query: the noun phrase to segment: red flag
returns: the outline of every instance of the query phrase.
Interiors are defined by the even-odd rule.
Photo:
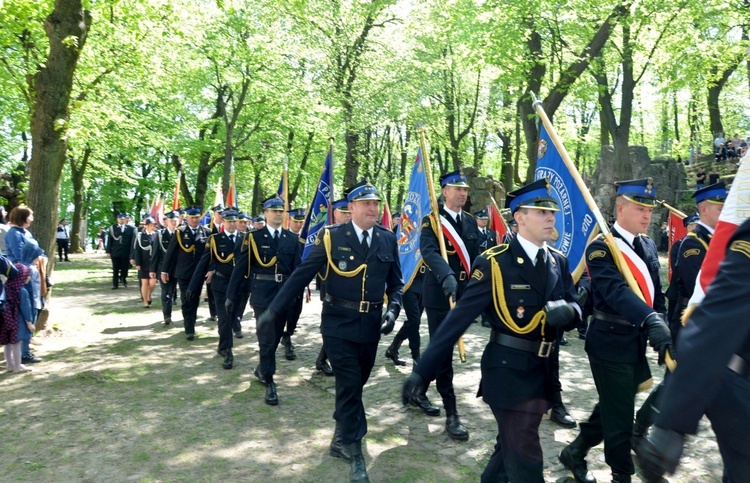
[[[677,214],[670,212],[668,219],[668,253],[671,258],[671,250],[674,243],[680,240],[687,235],[687,229],[684,224],[682,219]],[[668,280],[671,281],[672,274],[671,267],[672,269],[671,260],[668,266]]]
[[[230,183],[228,189],[225,206],[228,207],[237,207],[236,200],[236,196],[235,179],[234,168],[232,167],[230,175]]]
[[[740,166],[732,183],[707,252],[698,275],[698,280],[695,286],[694,292],[690,300],[690,305],[700,303],[703,299],[710,284],[713,280],[725,255],[729,240],[736,229],[740,225],[750,216],[750,155],[746,154],[740,162]]]
[[[381,220],[381,225],[386,228],[390,230],[392,230],[391,221],[392,221],[391,212],[389,208],[387,200],[386,202],[385,200],[383,212]]]
[[[489,226],[496,234],[497,239],[497,243],[503,243],[504,238],[507,233],[507,228],[504,221],[497,208],[494,203],[487,206],[490,221],[489,222]]]
[[[175,187],[173,192],[172,211],[176,210],[180,207],[179,196],[179,192],[181,177],[181,171],[178,171],[177,179]]]

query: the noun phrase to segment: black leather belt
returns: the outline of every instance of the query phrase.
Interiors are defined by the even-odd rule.
[[[254,279],[261,280],[274,281],[278,283],[282,282],[289,277],[285,275],[281,274],[260,274],[256,273],[253,277]]]
[[[608,314],[595,309],[594,308],[593,313],[593,318],[602,321],[616,323],[622,325],[626,325],[632,327],[634,326],[630,322],[623,318],[612,314]]]
[[[350,309],[357,310],[358,312],[365,313],[381,309],[383,305],[383,301],[374,302],[366,301],[352,301],[335,297],[329,294],[325,294],[324,301],[328,302],[334,305]]]
[[[727,367],[734,372],[739,375],[745,378],[750,378],[750,363],[737,354],[734,354],[731,359]]]
[[[552,352],[555,343],[551,341],[532,341],[511,336],[491,330],[490,341],[499,345],[508,347],[533,353],[542,358],[548,358]]]
[[[687,307],[689,304],[689,298],[685,297],[678,297],[677,302],[680,305],[684,307]]]

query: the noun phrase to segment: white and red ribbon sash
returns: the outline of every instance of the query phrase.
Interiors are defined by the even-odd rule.
[[[615,237],[615,240],[625,260],[645,299],[645,302],[651,307],[653,307],[655,291],[651,275],[645,262],[638,256],[630,245],[622,239]]]
[[[470,273],[471,261],[468,251],[462,239],[452,224],[442,215],[440,215],[442,230],[444,235],[455,249],[462,265],[467,274]]]

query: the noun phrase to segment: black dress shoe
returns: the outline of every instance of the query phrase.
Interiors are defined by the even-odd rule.
[[[211,315],[208,319],[210,321],[217,321],[217,317],[215,315]]]
[[[385,353],[385,357],[391,360],[395,365],[400,366],[404,366],[408,363],[403,359],[401,359],[398,350],[393,350],[389,347]]]
[[[458,414],[454,414],[447,417],[445,427],[449,437],[452,439],[459,441],[465,441],[469,439],[469,434],[465,427],[461,423]]]
[[[171,317],[168,317],[164,319],[164,325],[166,326],[170,325],[172,321],[171,322]]]
[[[225,350],[225,359],[223,363],[222,364],[223,369],[227,370],[232,369],[233,365],[233,355],[232,350],[233,349],[229,348]]]
[[[366,466],[361,450],[361,441],[356,442],[348,445],[349,452],[351,456],[350,465],[350,482],[368,482],[370,481],[367,473]]]
[[[244,337],[244,335],[242,331],[241,330],[239,331],[235,331],[234,334],[235,338],[236,338],[240,339]]]
[[[117,286],[114,286],[110,289],[115,290],[119,289],[118,288]]]
[[[414,398],[410,401],[411,405],[420,408],[426,415],[431,416],[440,416],[440,409],[431,404],[428,398],[424,395],[421,395]]]
[[[563,336],[560,341],[559,344],[561,346],[568,346],[569,344],[568,340]]]
[[[318,371],[322,372],[324,375],[329,377],[334,376],[334,372],[329,364],[326,360],[318,360],[315,367]]]
[[[123,280],[122,285],[123,283],[123,287],[127,288],[128,286],[128,285],[127,281]]]
[[[333,437],[330,445],[330,449],[329,454],[333,457],[342,459],[347,462],[351,462],[351,456],[348,449],[348,446],[344,444],[342,438],[339,425],[337,423],[335,428]]]
[[[264,400],[266,404],[271,405],[278,405],[278,397],[275,383],[272,380],[267,386]]]
[[[576,428],[576,421],[569,415],[564,406],[558,405],[552,408],[550,415],[550,420],[565,428]]]
[[[256,367],[253,373],[261,384],[265,386],[269,385],[268,384],[263,376],[260,372],[259,367]]]
[[[290,336],[283,336],[283,341],[285,348],[285,358],[290,361],[296,360],[296,356],[293,343],[292,345]]]
[[[217,351],[218,355],[219,355],[224,358],[226,357],[226,349],[218,349]]]
[[[194,334],[187,334],[186,336],[186,340],[190,341],[194,340],[195,336]]]
[[[42,359],[35,356],[35,355],[31,354],[30,355],[26,357],[22,357],[22,361],[21,359],[22,364],[32,364],[42,362]]]
[[[559,456],[559,460],[572,474],[573,472],[574,480],[578,483],[596,483],[596,479],[594,477],[587,469],[587,465],[585,458],[574,455],[574,451],[568,445],[562,450]]]

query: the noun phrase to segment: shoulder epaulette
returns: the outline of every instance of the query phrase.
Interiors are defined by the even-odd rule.
[[[555,248],[548,245],[547,247],[549,250],[562,256],[565,256],[563,252]]]
[[[462,214],[465,215],[470,216],[468,217],[474,218],[474,215],[473,214],[466,211],[462,210]]]
[[[488,258],[492,258],[508,250],[509,248],[509,244],[500,244],[490,248],[483,252],[483,255]]]
[[[645,233],[640,235],[643,237],[651,239],[650,238],[647,234],[646,234]]]

